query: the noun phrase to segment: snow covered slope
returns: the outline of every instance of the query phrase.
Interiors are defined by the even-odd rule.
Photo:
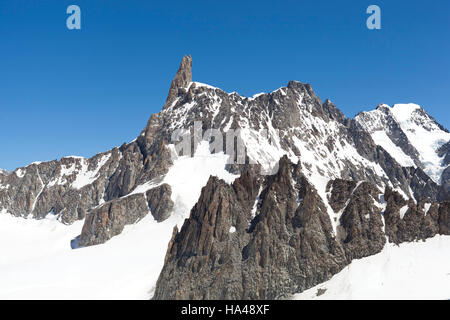
[[[405,154],[403,150],[397,146],[385,132],[380,130],[381,131],[376,131],[371,134],[372,138],[376,144],[382,147],[392,156],[393,156],[400,165],[406,167],[415,166],[415,164],[411,157]]]
[[[450,299],[450,236],[438,236],[422,242],[405,243],[398,246],[388,243],[381,253],[358,260],[354,260],[351,264],[328,281],[294,296],[293,298],[301,300],[306,299],[439,299],[446,300]]]
[[[442,129],[420,106],[413,104],[396,104],[392,109],[392,113],[410,142],[419,152],[419,158],[425,169],[425,171],[435,182],[440,183],[441,174],[446,167],[442,163],[443,158],[439,157],[437,153],[439,148],[450,140],[450,133]]]
[[[172,197],[175,204],[174,214],[168,219],[158,224],[150,213],[136,224],[127,226],[121,234],[101,245],[72,249],[71,244],[80,234],[84,221],[77,221],[69,226],[59,222],[56,215],[49,214],[43,220],[27,219],[12,216],[5,211],[0,212],[0,299],[150,299],[153,295],[152,291],[164,262],[164,258],[174,226],[181,227],[191,208],[197,200],[203,187],[211,175],[216,176],[230,183],[237,177],[224,170],[228,157],[222,153],[209,154],[208,144],[201,143],[194,157],[181,157],[176,160],[163,181],[171,186],[173,191]],[[135,192],[143,192],[150,187],[143,185]]]
[[[441,126],[419,106],[415,104],[397,104],[392,107],[385,105],[381,105],[375,110],[358,114],[355,119],[360,125],[370,133],[374,141],[385,149],[394,158],[403,166],[414,166],[415,164],[423,168],[426,174],[430,176],[436,183],[440,184],[443,171],[448,167],[443,161],[445,157],[438,154],[439,148],[450,141],[450,133]]]
[[[84,221],[78,221],[68,227],[55,220],[55,216],[50,215],[41,220],[19,218],[3,213],[0,217],[0,295],[0,299],[150,299],[150,290],[156,281],[163,262],[173,223],[170,219],[162,223],[157,223],[150,214],[136,225],[126,227],[122,234],[103,245],[71,250],[71,241],[79,235]]]

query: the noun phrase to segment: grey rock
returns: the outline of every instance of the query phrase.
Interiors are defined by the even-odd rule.
[[[179,233],[175,231],[167,252],[166,261],[157,283],[154,299],[271,299],[284,297],[313,286],[328,279],[343,268],[347,263],[344,252],[332,235],[332,227],[325,207],[314,188],[301,173],[301,169],[284,158],[280,160],[280,170],[276,175],[265,178],[258,177],[246,172],[231,186],[212,176]],[[252,209],[256,204],[256,216],[252,218]],[[260,184],[264,189],[257,199]]]
[[[151,189],[146,192],[147,202],[148,200],[148,205],[152,214],[156,221],[161,222],[167,219],[170,215],[173,209],[174,204],[170,197],[172,193],[171,188],[168,184],[164,184],[160,186],[152,189]]]
[[[386,242],[385,235],[383,231],[383,224],[380,206],[375,205],[379,200],[379,191],[375,185],[367,182],[362,182],[358,184],[352,181],[339,180],[330,181],[329,185],[331,194],[330,199],[330,204],[335,212],[341,212],[337,233],[337,236],[341,242],[344,249],[348,260],[358,259],[378,253],[382,250]]]
[[[69,157],[47,162],[35,163],[8,173],[0,172],[0,210],[5,210],[16,216],[30,216],[40,219],[51,213],[56,214],[63,223],[69,224],[81,219],[86,219],[82,243],[87,245],[104,242],[128,224],[148,214],[149,208],[157,221],[162,221],[169,216],[173,206],[168,185],[139,195],[131,195],[140,186],[150,181],[161,180],[172,164],[168,146],[173,142],[171,138],[174,129],[192,127],[195,121],[202,121],[202,134],[208,129],[246,128],[256,131],[267,128],[271,133],[266,140],[277,143],[278,150],[303,160],[305,150],[311,153],[316,161],[304,162],[301,173],[307,178],[322,160],[325,164],[318,172],[326,179],[339,177],[346,180],[366,181],[383,189],[388,184],[421,202],[443,202],[450,199],[450,170],[444,170],[441,187],[433,182],[420,168],[403,168],[382,148],[374,143],[365,125],[372,120],[363,114],[353,119],[347,119],[329,99],[322,103],[309,84],[291,81],[286,86],[275,91],[252,98],[244,97],[234,93],[227,93],[220,89],[192,82],[192,58],[186,55],[183,60],[172,82],[167,99],[162,111],[151,116],[146,126],[136,140],[88,159]],[[370,216],[368,223],[357,223],[361,217],[349,211],[362,208],[363,204],[354,199],[346,214],[341,217],[349,230],[353,228],[366,237],[371,226],[379,227],[374,208],[364,208]],[[389,137],[406,153],[416,161],[419,151],[412,148],[395,122],[386,113],[382,125],[388,128]],[[243,216],[233,212],[232,219],[249,223],[247,203],[255,200],[254,192],[236,192],[236,208]],[[245,165],[229,164],[226,169],[237,174],[250,174],[256,178],[264,161],[255,158],[257,165],[250,164],[250,153],[247,149]],[[111,231],[106,231],[98,221],[105,210],[112,213],[107,221]],[[136,207],[129,212],[130,218],[124,217],[127,197],[131,197]],[[329,226],[317,211],[314,216],[323,232]],[[430,218],[428,231],[419,235],[423,237],[436,231],[435,219]],[[355,151],[354,157],[349,157],[338,150],[340,146]],[[447,162],[448,143],[438,150]],[[445,207],[435,209],[445,222]],[[411,238],[408,236],[393,236],[397,233],[391,230],[393,239],[398,237],[397,241]],[[380,175],[371,165],[379,166],[387,175]],[[343,192],[341,201],[348,201],[351,196]],[[435,121],[421,109],[420,116]],[[344,255],[350,256],[344,245],[339,244]],[[344,205],[333,199],[330,203],[336,207]],[[261,148],[262,156],[271,156],[270,152]],[[438,224],[439,229],[446,230],[444,222]],[[325,237],[320,240],[323,244],[332,241]],[[378,248],[378,244],[373,248],[366,248],[369,253]],[[303,231],[303,239],[308,238],[309,232]],[[299,212],[293,223],[301,221]],[[263,296],[276,296],[266,292]],[[302,144],[303,148],[298,148],[298,142]],[[256,228],[258,224],[254,221],[252,225]],[[372,236],[379,238],[378,232]],[[290,212],[295,205],[291,203]],[[287,230],[289,235],[295,231]]]
[[[100,244],[121,233],[126,225],[136,223],[146,215],[149,211],[148,204],[144,195],[142,194],[136,194],[116,199],[115,199],[91,210],[87,216],[79,240],[79,246],[87,246]]]
[[[387,187],[384,196],[387,203],[386,209],[384,214],[386,226],[386,234],[391,242],[398,244],[404,242],[410,242],[418,240],[424,240],[433,237],[437,234],[447,235],[449,231],[448,226],[448,216],[450,211],[449,202],[445,201],[440,203],[432,202],[428,210],[425,214],[425,205],[426,201],[422,200],[416,203],[411,199],[407,201],[398,193]],[[400,215],[400,210],[407,206],[407,210],[404,214],[403,219]]]
[[[192,59],[190,55],[185,55],[182,60],[179,68],[171,84],[164,108],[166,108],[172,104],[178,96],[178,90],[182,88],[186,88],[192,80]]]

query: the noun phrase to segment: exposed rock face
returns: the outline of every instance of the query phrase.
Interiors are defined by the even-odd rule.
[[[83,227],[79,240],[79,245],[82,246],[94,245],[104,243],[105,241],[122,232],[125,225],[135,223],[145,216],[145,214],[149,212],[147,202],[145,198],[142,194],[135,194],[111,201],[91,210],[90,214],[86,217],[86,221]]]
[[[69,157],[56,161],[37,163],[19,169],[1,178],[0,199],[0,207],[17,216],[26,216],[31,215],[36,218],[42,218],[51,212],[57,215],[62,222],[69,224],[77,220],[84,219],[89,211],[103,202],[113,201],[129,194],[138,186],[166,172],[170,163],[170,155],[163,145],[156,155],[143,152],[144,146],[135,141],[104,153],[99,154],[89,159],[78,157]],[[153,158],[152,166],[147,168],[144,163],[149,158]]]
[[[151,214],[152,214],[156,221],[161,222],[165,220],[169,217],[174,206],[174,204],[171,198],[171,188],[168,184],[164,184],[160,186],[152,189],[151,189],[146,192],[146,197],[148,201],[148,206],[150,210]]]
[[[202,121],[202,133],[212,127],[226,132],[229,128],[241,128],[239,135],[245,144],[247,157],[267,170],[286,153],[294,160],[300,159],[305,175],[314,181],[320,178],[328,180],[336,178],[371,181],[381,188],[390,183],[396,188],[402,190],[406,196],[422,197],[441,201],[449,198],[448,170],[444,171],[441,188],[422,171],[402,168],[388,152],[375,144],[369,133],[360,123],[376,122],[369,119],[364,121],[347,119],[328,99],[322,104],[309,84],[290,81],[287,87],[251,98],[244,97],[192,81],[192,58],[185,56],[169,90],[168,100],[163,111],[153,115],[139,137],[134,141],[88,159],[69,157],[60,160],[33,164],[5,175],[0,175],[0,208],[18,216],[43,217],[50,212],[57,214],[64,223],[71,223],[78,219],[83,219],[90,210],[100,204],[128,195],[140,185],[165,175],[172,162],[168,146],[173,143],[171,135],[177,128],[192,128],[195,121]],[[400,143],[405,139],[392,120],[387,126],[392,128],[392,138]],[[236,173],[249,169],[244,166],[229,165],[230,170]],[[269,132],[265,138],[259,132],[264,129]],[[406,144],[403,148],[407,151],[412,148]]]
[[[369,133],[380,131],[386,132],[387,136],[392,140],[394,144],[398,146],[403,152],[411,157],[416,165],[421,166],[420,157],[419,153],[411,144],[406,135],[392,113],[390,107],[386,105],[379,105],[374,112],[361,112],[355,117],[355,121],[365,129]]]
[[[375,254],[381,251],[384,246],[386,241],[383,229],[383,224],[381,212],[381,206],[378,201],[379,201],[380,192],[376,186],[367,182],[356,183],[355,181],[338,180],[330,181],[328,188],[330,189],[330,204],[339,217],[339,223],[337,236],[341,241],[348,260],[358,259]]]
[[[416,203],[412,200],[407,201],[399,194],[387,187],[384,197],[387,203],[384,214],[386,226],[386,234],[390,241],[398,244],[404,242],[409,242],[417,240],[424,240],[433,237],[437,234],[449,235],[449,230],[448,226],[449,202],[447,201],[440,203],[428,203],[422,200]]]
[[[333,236],[332,224],[324,204],[314,188],[303,174],[300,165],[293,165],[286,157],[281,159],[278,173],[273,176],[262,177],[246,172],[231,186],[212,176],[179,233],[175,228],[166,254],[165,263],[157,283],[154,299],[274,299],[286,297],[295,292],[300,292],[328,279],[353,260],[376,254],[383,249],[387,236],[391,242],[398,243],[424,239],[449,232],[450,202],[434,203],[407,201],[398,193],[387,187],[384,193],[372,183],[337,179],[329,182],[327,188],[329,203],[339,219],[337,238]]]
[[[450,235],[450,201],[446,201],[442,203],[441,203],[439,207],[439,233],[443,235]]]
[[[98,204],[102,200],[104,190],[108,181],[101,177],[107,177],[114,171],[120,157],[119,149],[114,149],[106,153],[100,154],[88,160],[83,158],[69,157],[56,161],[37,163],[16,170],[2,179],[2,184],[6,185],[6,189],[0,190],[0,203],[3,208],[17,216],[26,216],[30,214],[36,218],[42,218],[50,212],[61,215],[61,220],[66,223],[71,223],[79,219],[83,219],[87,210]]]
[[[276,175],[263,179],[246,172],[231,186],[216,178],[211,178],[203,190],[199,201],[192,210],[190,217],[171,241],[166,258],[166,263],[159,278],[154,299],[270,299],[279,298],[303,290],[328,279],[346,265],[347,261],[343,249],[334,238],[331,223],[325,207],[316,191],[301,172],[300,166],[293,165],[286,157],[280,160],[280,169]],[[258,198],[258,190],[260,186],[262,190]]]
[[[450,140],[449,142],[440,147],[438,151],[438,156],[443,158],[442,163],[443,165],[448,167],[443,171],[441,178],[442,190],[441,189],[442,196],[441,194],[441,199],[450,199]]]
[[[171,84],[164,108],[166,108],[174,102],[178,96],[178,90],[181,88],[186,88],[192,81],[192,59],[190,55],[185,55],[182,60],[179,68]]]
[[[157,221],[160,222],[168,218],[173,207],[173,203],[171,199],[171,188],[166,183],[149,190],[145,193],[138,193],[119,198],[114,199],[91,210],[84,225],[78,242],[80,246],[98,245],[105,242],[114,236],[120,234],[126,225],[136,223],[150,212]]]

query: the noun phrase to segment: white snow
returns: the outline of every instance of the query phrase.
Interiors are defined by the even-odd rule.
[[[435,121],[424,112],[419,105],[410,103],[408,104],[396,104],[392,107],[386,105],[382,105],[375,110],[357,115],[355,118],[361,126],[371,134],[374,141],[385,149],[394,158],[402,165],[411,166],[413,160],[408,156],[389,139],[387,133],[390,129],[388,124],[389,119],[393,119],[399,126],[405,134],[409,142],[417,151],[419,155],[419,159],[425,171],[433,181],[439,184],[442,173],[445,168],[442,163],[443,158],[439,157],[436,151],[444,144],[450,141],[450,133],[443,130],[437,125]]]
[[[90,171],[88,168],[88,164],[87,160],[83,159],[81,162],[82,169],[81,170],[77,175],[75,180],[72,184],[72,187],[76,189],[80,189],[87,185],[88,185],[94,182],[98,177],[98,173],[100,169],[104,166],[111,156],[111,152],[102,156],[97,166],[94,170]]]
[[[401,208],[400,209],[400,219],[403,219],[404,217],[404,216],[408,210],[409,207],[406,205]]]
[[[66,177],[68,177],[75,174],[75,179],[71,185],[72,188],[76,189],[80,189],[87,185],[92,184],[95,180],[99,178],[98,172],[106,163],[111,157],[111,152],[106,154],[102,155],[95,169],[93,170],[89,170],[89,163],[87,159],[82,157],[74,157],[76,156],[64,157],[73,159],[76,161],[68,165],[62,165],[61,170],[59,176],[54,177],[48,184],[49,187],[56,185],[63,185],[68,182]]]
[[[424,166],[424,170],[436,183],[440,183],[440,179],[443,171],[445,168],[442,164],[442,158],[439,157],[436,151],[444,144],[450,141],[450,133],[441,130],[431,119],[416,112],[421,107],[414,104],[396,104],[391,110],[392,113],[407,137],[409,141],[415,148],[419,152],[420,160]]]
[[[385,149],[400,165],[404,167],[408,167],[412,166],[415,167],[414,161],[409,156],[405,154],[401,148],[394,144],[390,138],[387,135],[385,131],[375,131],[371,136],[375,143],[379,145]]]
[[[206,141],[202,141],[197,148],[193,157],[183,156],[175,160],[173,165],[163,179],[163,183],[169,184],[172,189],[172,199],[175,205],[174,209],[174,213],[184,219],[188,217],[190,210],[198,200],[200,196],[201,190],[206,184],[210,176],[216,176],[228,183],[232,183],[238,176],[232,174],[224,169],[228,160],[228,156],[222,152],[211,154],[209,150],[209,143]]]
[[[367,170],[371,170],[380,177],[387,179],[387,175],[379,164],[371,162],[360,155],[356,150],[354,146],[345,141],[334,144],[334,149],[330,152],[326,146],[326,142],[329,136],[337,136],[339,128],[337,124],[331,122],[327,124],[320,119],[316,119],[313,125],[320,130],[323,130],[323,136],[319,138],[311,136],[311,141],[303,141],[293,135],[293,141],[295,146],[299,150],[301,155],[299,158],[302,164],[302,170],[308,178],[308,179],[315,187],[326,206],[333,228],[335,235],[337,229],[339,214],[334,213],[328,202],[326,194],[326,185],[330,179],[342,178],[342,170],[345,165],[343,161],[346,160]],[[312,121],[305,117],[304,122]]]
[[[263,92],[262,92],[260,93],[255,94],[251,97],[254,99],[256,99],[256,98],[265,94],[267,93]]]
[[[261,185],[259,189],[258,194],[256,198],[252,208],[251,215],[252,219],[257,215],[258,203],[260,201],[260,197],[263,190],[263,185]]]
[[[68,182],[66,178],[70,176],[76,172],[76,164],[75,162],[68,165],[62,165],[61,168],[59,176],[55,176],[48,184],[48,186],[60,185],[64,185]],[[85,161],[85,159],[81,157],[80,161]]]
[[[26,172],[26,171],[21,168],[17,169],[14,172],[18,178],[23,178]]]
[[[37,202],[45,187],[45,186],[40,175],[39,170],[37,170],[37,172],[40,184],[41,184],[41,188],[39,192],[36,196],[33,202],[32,207],[30,213],[31,214],[34,210]]]
[[[293,298],[301,300],[310,299],[331,299],[335,300],[352,299],[437,299],[446,300],[450,299],[450,236],[438,236],[423,242],[404,243],[399,246],[392,244],[387,244],[383,250],[378,254],[354,261],[328,281],[294,296]],[[327,289],[323,295],[316,296],[318,289]]]
[[[207,141],[203,141],[197,149],[194,157],[179,157],[161,182],[170,184],[172,189],[172,198],[175,203],[174,214],[164,222],[158,224],[150,214],[134,225],[126,226],[121,234],[112,238],[104,244],[85,248],[71,249],[71,241],[80,234],[83,222],[78,221],[69,226],[64,225],[56,220],[56,216],[49,214],[46,219],[40,220],[17,218],[8,214],[3,210],[0,215],[0,299],[151,299],[154,288],[161,269],[174,225],[180,229],[185,219],[189,216],[190,210],[199,198],[201,190],[211,175],[217,176],[230,184],[237,176],[225,171],[225,165],[229,156],[222,153],[210,155]],[[153,186],[149,185],[140,187],[142,192]]]
[[[137,224],[125,227],[122,234],[101,245],[71,250],[71,240],[80,234],[83,222],[79,221],[69,226],[64,225],[56,220],[56,216],[48,215],[46,219],[40,220],[17,218],[4,213],[0,217],[0,294],[0,299],[150,299],[152,295],[151,291],[156,281],[162,266],[174,223],[172,218],[158,224],[150,214]]]
[[[236,228],[233,226],[231,226],[229,230],[229,233],[235,233],[236,232]]]
[[[219,89],[215,87],[204,83],[198,82],[193,82],[189,84],[188,88],[190,87],[192,83],[196,83],[194,84],[198,87],[205,87],[211,89]]]
[[[161,185],[162,183],[162,181],[158,179],[154,179],[154,180],[149,181],[136,187],[129,195],[144,193],[151,189],[155,188]]]
[[[430,203],[425,203],[424,206],[424,214],[425,216],[428,212],[432,204]]]
[[[416,110],[420,109],[420,106],[415,104],[410,103],[408,104],[395,104],[391,109],[391,111],[394,115],[396,119],[399,123],[406,122],[410,121],[411,117],[411,116]]]

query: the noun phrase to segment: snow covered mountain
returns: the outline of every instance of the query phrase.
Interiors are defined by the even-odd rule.
[[[396,104],[392,108],[386,105],[380,105],[376,110],[369,112],[363,112],[357,115],[355,119],[364,129],[368,131],[375,142],[389,152],[391,156],[395,158],[399,164],[406,167],[411,166],[420,166],[435,182],[439,184],[443,181],[450,171],[449,166],[449,157],[445,157],[448,153],[450,134],[447,130],[440,125],[419,106],[414,104]],[[446,174],[443,173],[447,170]]]
[[[312,287],[329,279],[354,260],[382,252],[386,242],[400,243],[450,234],[450,134],[422,109],[414,105],[380,106],[372,112],[360,113],[353,119],[346,118],[329,99],[322,103],[310,85],[293,81],[273,92],[246,97],[192,80],[192,58],[185,56],[172,83],[162,112],[152,115],[147,125],[136,140],[90,158],[70,157],[48,162],[37,162],[0,176],[0,211],[15,216],[65,223],[71,235],[65,238],[66,249],[88,256],[90,251],[108,255],[109,246],[126,250],[127,245],[137,245],[144,250],[149,272],[140,272],[147,280],[148,298],[163,299],[186,298],[253,298],[257,299],[286,297]],[[177,131],[192,135],[185,149],[193,152],[193,156],[181,154],[173,133]],[[129,235],[133,228],[149,231],[139,244],[138,236]],[[244,154],[228,153],[227,146],[237,147],[242,141]],[[10,290],[14,291],[15,284],[10,282]]]

